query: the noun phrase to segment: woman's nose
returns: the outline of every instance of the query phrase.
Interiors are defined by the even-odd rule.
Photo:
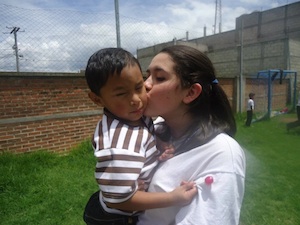
[[[152,89],[152,80],[150,75],[144,82],[146,89],[147,93],[148,92]]]

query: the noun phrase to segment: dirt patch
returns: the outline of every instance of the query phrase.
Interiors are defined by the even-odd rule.
[[[297,121],[297,120],[296,116],[295,118],[280,118],[280,120],[279,121],[284,123],[288,123],[292,122]]]

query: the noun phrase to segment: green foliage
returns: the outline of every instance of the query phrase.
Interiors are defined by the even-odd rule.
[[[90,195],[99,188],[94,179],[94,167],[96,161],[89,141],[85,141],[65,157],[44,151],[20,155],[4,154],[0,155],[0,220],[2,225],[21,224],[58,225],[83,225],[82,214],[86,203]],[[241,225],[289,225],[300,224],[299,214],[300,210],[300,175],[299,171],[300,159],[300,126],[287,132],[286,127],[286,122],[296,120],[296,114],[286,114],[275,117],[270,120],[254,123],[252,127],[244,127],[244,121],[245,115],[236,115],[238,130],[236,138],[245,149],[247,160],[246,190],[241,215]]]

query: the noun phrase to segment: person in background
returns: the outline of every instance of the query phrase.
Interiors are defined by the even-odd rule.
[[[300,91],[299,93],[297,107],[297,117],[300,122]]]
[[[107,225],[120,225],[135,224],[141,211],[146,209],[159,208],[175,205],[183,205],[188,204],[198,191],[193,182],[183,182],[182,185],[167,192],[154,193],[150,193],[140,190],[138,182],[142,182],[146,191],[155,168],[158,164],[157,157],[160,154],[156,147],[152,118],[143,116],[144,111],[147,105],[147,96],[143,78],[139,62],[132,54],[125,50],[120,48],[106,48],[98,51],[91,56],[88,61],[85,73],[87,83],[91,91],[89,94],[90,99],[100,107],[104,107],[104,113],[101,121],[97,124],[93,138],[93,142],[94,154],[97,160],[95,172],[95,177],[99,186],[100,191],[95,192],[90,198],[85,208],[84,215],[84,221],[89,225],[94,225],[98,224]]]
[[[249,127],[251,126],[253,116],[254,106],[254,98],[255,94],[254,93],[250,93],[249,96],[249,98],[247,104],[247,117],[245,125]]]
[[[165,208],[146,210],[139,218],[138,225],[238,225],[244,192],[245,172],[245,157],[243,149],[233,138],[236,132],[236,123],[227,97],[218,82],[213,64],[205,54],[194,48],[180,45],[175,45],[163,49],[153,58],[147,70],[148,76],[145,83],[148,94],[148,104],[144,114],[153,117],[159,117],[154,121],[157,136],[174,146],[175,152],[172,158],[160,163],[150,183],[148,192],[155,192],[160,191],[168,192],[174,189],[181,180],[197,182],[198,194],[189,205],[183,207],[173,206]]]

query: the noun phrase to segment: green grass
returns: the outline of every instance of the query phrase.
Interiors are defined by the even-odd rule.
[[[60,156],[52,153],[40,152],[30,154],[18,155],[5,154],[0,156],[0,167],[1,171],[0,180],[0,220],[1,225],[55,225],[77,225],[84,224],[82,217],[85,204],[92,193],[98,189],[93,174],[95,163],[91,147],[87,142],[81,145],[70,154],[66,156]]]
[[[268,121],[263,121],[255,123],[249,128],[243,126],[242,121],[238,121],[239,127],[236,138],[245,149],[247,160],[246,185],[245,196],[241,216],[241,225],[293,225],[300,224],[300,162],[300,126],[287,132],[286,127],[287,122],[296,120],[296,114],[288,114],[275,117]]]
[[[5,154],[0,155],[0,220],[1,225],[37,225],[83,225],[82,214],[88,197],[98,188],[93,175],[95,161],[90,144],[86,141],[68,155],[61,156],[43,151],[35,153],[19,155]],[[286,122],[296,120],[296,114],[285,114],[273,118],[269,121],[255,122],[251,128],[243,127],[244,117],[238,119],[238,130],[236,138],[245,149],[247,160],[247,169],[246,188],[241,217],[241,225],[293,225],[300,224],[300,170],[300,127],[286,132]]]

